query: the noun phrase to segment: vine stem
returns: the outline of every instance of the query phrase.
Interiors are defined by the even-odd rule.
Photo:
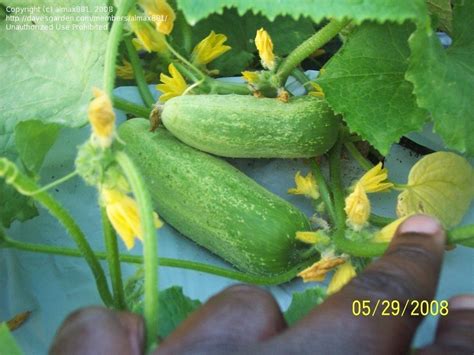
[[[373,166],[373,165],[369,160],[364,157],[356,147],[353,142],[347,141],[343,144],[352,157],[362,168],[366,170],[370,170]]]
[[[333,191],[334,210],[336,221],[336,228],[339,230],[345,231],[345,220],[346,218],[344,208],[344,197],[341,174],[341,169],[340,162],[342,142],[340,137],[334,146],[329,153],[329,164],[331,183],[332,193]]]
[[[321,198],[325,205],[329,215],[334,224],[336,221],[336,217],[332,200],[331,194],[325,179],[319,166],[315,160],[311,160],[310,163],[311,169],[315,178],[316,182],[318,186]]]
[[[258,285],[278,285],[289,281],[295,277],[303,269],[312,264],[315,260],[307,261],[296,266],[284,273],[270,276],[262,276],[254,275],[230,269],[193,261],[162,257],[158,257],[158,262],[161,267],[179,268],[201,272],[242,282]],[[71,248],[45,245],[33,243],[20,242],[4,236],[2,237],[0,229],[0,247],[8,248],[12,248],[23,251],[38,253],[42,253],[72,257],[81,257],[82,255],[79,250]],[[119,258],[121,262],[136,264],[143,264],[143,257],[138,255],[120,254]],[[107,260],[107,253],[103,252],[95,252],[95,255],[98,259]]]
[[[82,231],[68,211],[62,207],[60,203],[45,191],[33,194],[32,198],[43,206],[64,226],[76,244],[81,254],[88,264],[93,274],[100,297],[106,306],[111,306],[113,302],[104,272],[98,260],[95,256],[91,247]],[[4,177],[7,184],[11,185],[22,194],[32,192],[38,191],[39,187],[34,181],[18,171],[17,166],[5,158],[0,159],[0,177]]]
[[[104,207],[101,207],[101,215],[104,238],[106,249],[106,253],[114,299],[114,304],[116,309],[125,309],[126,307],[122,278],[119,253],[117,239],[116,235],[109,221]]]
[[[104,90],[109,97],[111,97],[115,82],[116,68],[116,59],[118,51],[118,46],[122,37],[123,23],[121,19],[125,18],[131,7],[135,4],[136,0],[122,0],[120,3],[116,13],[116,18],[120,19],[113,22],[109,35],[105,54],[104,69]]]
[[[340,21],[333,19],[317,32],[292,51],[286,59],[282,62],[277,71],[276,75],[280,87],[284,84],[291,73],[301,62],[317,49],[322,47],[340,32],[351,20],[346,20]]]
[[[125,37],[124,40],[125,45],[133,70],[134,77],[140,94],[143,101],[147,107],[151,107],[154,105],[155,101],[151,93],[148,85],[146,81],[144,72],[141,65],[140,60],[136,51],[129,37]]]
[[[121,98],[117,96],[113,95],[112,98],[113,105],[114,107],[127,113],[133,114],[134,116],[139,117],[148,118],[151,112],[151,109],[134,103],[127,100]]]
[[[157,237],[154,221],[152,203],[147,189],[143,179],[131,159],[123,152],[116,152],[116,160],[129,182],[134,195],[137,201],[142,230],[143,235],[144,261],[144,269],[145,273],[144,280],[144,313],[147,332],[147,349],[152,350],[156,345],[156,337],[158,333],[158,280]]]

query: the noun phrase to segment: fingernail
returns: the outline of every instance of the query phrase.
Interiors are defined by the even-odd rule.
[[[441,225],[438,220],[429,216],[425,215],[417,215],[410,217],[399,226],[398,230],[398,234],[406,234],[411,233],[432,235],[439,241],[444,243],[445,238],[443,229]]]
[[[473,310],[474,308],[474,296],[472,295],[461,295],[453,297],[449,301],[449,309],[454,310]]]

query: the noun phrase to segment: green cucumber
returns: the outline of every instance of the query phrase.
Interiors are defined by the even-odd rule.
[[[149,132],[149,121],[144,119],[133,119],[122,124],[119,129],[119,135],[125,144],[125,149],[146,179],[157,213],[168,223],[184,235],[226,260],[242,271],[258,275],[274,275],[282,273],[304,261],[303,253],[308,248],[295,240],[296,231],[309,230],[310,226],[307,217],[293,205],[268,191],[253,180],[225,161],[192,148],[184,144],[163,128],[159,128],[154,132]]]
[[[336,141],[339,121],[324,100],[310,96],[291,98],[288,103],[272,98],[257,98],[247,95],[186,95],[173,98],[166,102],[162,110],[161,119],[165,127],[183,142],[197,149],[223,157],[246,158],[298,158],[319,156],[328,151]]]

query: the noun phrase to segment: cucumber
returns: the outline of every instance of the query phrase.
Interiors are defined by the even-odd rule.
[[[339,121],[324,100],[310,96],[291,98],[287,104],[276,99],[268,98],[256,98],[252,96],[240,95],[186,95],[173,98],[165,103],[160,117],[165,127],[183,142],[197,149],[223,157],[246,158],[294,158],[313,157],[326,153],[336,142]]]
[[[242,271],[258,275],[266,276],[280,274],[303,261],[302,253],[308,248],[295,240],[295,232],[310,229],[307,217],[295,207],[267,190],[228,163],[221,159],[196,150],[184,144],[163,128],[159,128],[154,132],[149,132],[149,121],[144,119],[132,119],[122,124],[119,129],[119,136],[125,143],[125,150],[134,161],[146,180],[157,212],[165,221],[187,237],[226,260]]]

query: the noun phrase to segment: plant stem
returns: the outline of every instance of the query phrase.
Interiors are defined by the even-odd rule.
[[[109,97],[111,97],[115,82],[116,68],[116,59],[118,51],[118,46],[122,36],[123,24],[123,20],[117,20],[113,22],[108,38],[106,51],[104,65],[104,90]],[[116,13],[116,18],[122,19],[125,17],[136,0],[122,0],[120,3]]]
[[[143,101],[147,107],[151,107],[154,105],[155,101],[149,89],[149,87],[146,81],[144,72],[142,67],[137,53],[129,37],[124,37],[124,41],[127,51],[133,70],[134,77],[140,94]]]
[[[33,191],[27,196],[32,196],[41,192],[49,190],[69,180],[79,174],[78,173],[77,171],[74,171],[62,177],[45,186],[41,186],[37,191]]]
[[[278,69],[276,74],[280,87],[283,86],[291,72],[306,58],[316,50],[322,47],[340,32],[351,20],[338,21],[333,19],[326,25],[292,51],[286,59],[282,63]]]
[[[306,75],[300,68],[296,67],[291,73],[292,76],[304,87],[306,91],[310,91],[312,88],[310,81],[311,81]]]
[[[113,105],[114,107],[127,113],[133,114],[134,116],[139,117],[148,118],[151,112],[151,109],[145,107],[131,102],[114,95],[112,97]]]
[[[106,249],[106,253],[112,287],[114,298],[115,309],[125,309],[126,307],[123,286],[121,269],[118,246],[116,235],[109,221],[104,207],[101,207],[101,215],[104,237]]]
[[[469,224],[471,225],[466,225],[457,227],[453,229],[447,233],[448,239],[448,244],[458,244],[474,247],[474,224]],[[467,243],[469,239],[470,241],[469,245]]]
[[[103,269],[95,255],[86,238],[82,231],[70,214],[61,206],[59,202],[46,192],[44,191],[33,195],[32,198],[46,208],[67,230],[76,244],[81,254],[88,264],[93,274],[100,297],[106,306],[111,306],[113,302],[108,286]],[[4,177],[7,184],[11,185],[21,193],[26,194],[39,190],[39,186],[31,179],[27,177],[19,171],[15,164],[4,158],[0,160],[0,177]]]
[[[381,216],[377,215],[372,213],[369,218],[369,222],[374,225],[376,226],[383,227],[387,225],[395,220],[394,218]]]
[[[171,258],[159,257],[158,260],[160,267],[165,267],[178,268],[202,272],[239,281],[257,285],[277,285],[289,281],[295,277],[299,271],[314,263],[315,260],[307,261],[281,274],[270,276],[259,276],[198,262]],[[79,250],[71,248],[45,245],[33,243],[20,242],[4,236],[0,236],[0,247],[9,248],[25,251],[39,253],[44,253],[72,257],[81,257],[82,255]],[[136,264],[143,264],[143,257],[138,255],[120,254],[119,258],[121,262]],[[95,252],[95,256],[99,259],[105,260],[108,255],[104,252]]]
[[[353,158],[354,158],[361,167],[366,170],[370,170],[373,166],[373,165],[369,160],[365,158],[355,146],[353,142],[346,141],[344,144],[345,147]]]
[[[248,88],[246,84],[240,83],[236,83],[228,82],[217,80],[213,78],[207,77],[205,81],[206,84],[209,88],[209,93],[218,94],[231,94],[246,95],[250,95],[251,93],[250,89]]]
[[[334,211],[336,219],[336,229],[344,231],[345,229],[345,220],[346,218],[344,208],[344,196],[341,175],[340,159],[341,155],[341,149],[342,143],[340,137],[337,142],[334,146],[329,153],[329,167],[330,171],[331,187],[333,195],[334,207]]]
[[[336,216],[334,210],[334,206],[332,200],[331,194],[325,179],[319,166],[313,158],[310,162],[311,169],[315,178],[316,182],[318,186],[321,198],[325,205],[329,215],[333,223],[336,223]]]
[[[154,221],[153,210],[150,197],[146,186],[143,179],[131,159],[123,152],[116,152],[116,159],[126,177],[129,182],[134,195],[137,201],[142,230],[143,235],[144,261],[144,270],[145,274],[144,281],[144,314],[147,333],[147,349],[152,350],[156,344],[156,339],[158,332],[158,278],[157,239],[157,235]]]

